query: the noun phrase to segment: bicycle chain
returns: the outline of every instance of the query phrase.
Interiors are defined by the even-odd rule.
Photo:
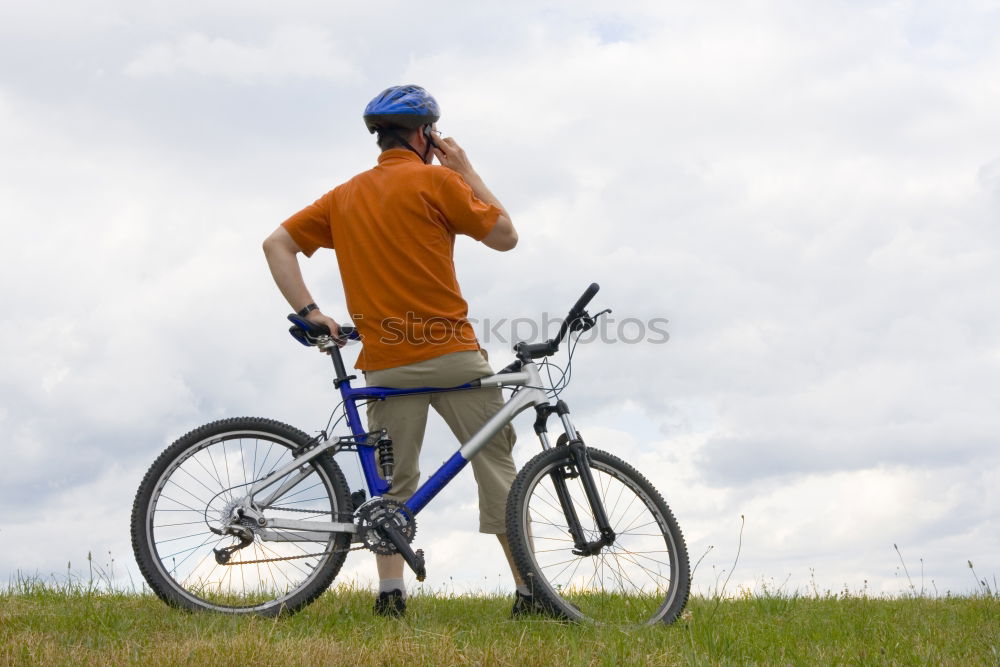
[[[288,561],[296,559],[324,556],[337,553],[345,553],[366,548],[363,544],[356,547],[338,550],[333,550],[312,554],[305,554],[264,559],[259,559],[235,562],[229,562],[224,565],[226,566],[247,565],[273,562]],[[289,508],[281,508],[282,511],[307,513],[317,514],[316,510]]]
[[[346,553],[357,550],[364,549],[364,545],[340,550],[334,550],[312,554],[306,554],[272,558],[266,559],[259,559],[235,562],[229,562],[224,565],[228,566],[245,565],[267,563],[272,562],[287,561],[297,559],[323,556],[338,553]]]

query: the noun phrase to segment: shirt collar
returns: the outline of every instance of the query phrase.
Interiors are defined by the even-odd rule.
[[[423,164],[423,163],[419,156],[413,152],[405,148],[394,148],[383,151],[378,157],[378,165],[388,161],[408,160]]]

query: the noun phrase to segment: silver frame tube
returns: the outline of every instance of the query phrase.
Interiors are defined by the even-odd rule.
[[[534,363],[527,363],[521,372],[501,375],[496,375],[480,380],[480,386],[518,386],[525,387],[514,394],[493,417],[492,417],[458,450],[466,461],[470,460],[505,426],[518,414],[529,407],[548,403],[548,398],[542,389],[540,376]]]
[[[277,531],[289,531],[326,534],[339,532],[356,533],[356,527],[353,523],[343,522],[319,522],[285,519],[267,519],[265,529],[257,532],[266,540],[263,533],[273,533]],[[283,540],[276,537],[268,541],[298,541],[296,540]]]
[[[243,502],[249,504],[256,495],[265,489],[273,485],[298,468],[302,466],[337,444],[337,440],[328,438],[324,444],[318,445],[301,457],[294,459],[284,466],[274,471],[266,478],[255,482],[248,492]],[[262,505],[267,505],[273,502],[293,487],[283,485],[280,489],[271,495]]]

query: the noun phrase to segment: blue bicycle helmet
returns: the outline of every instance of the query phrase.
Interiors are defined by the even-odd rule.
[[[365,109],[363,117],[370,134],[380,129],[395,127],[402,127],[410,129],[417,129],[437,122],[441,116],[437,101],[422,87],[415,85],[402,85],[388,88],[371,100]]]

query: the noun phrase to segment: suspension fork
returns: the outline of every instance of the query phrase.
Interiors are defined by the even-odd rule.
[[[558,499],[566,519],[570,534],[574,541],[574,554],[584,556],[597,555],[604,547],[612,545],[616,537],[598,492],[597,486],[593,476],[585,444],[570,420],[568,406],[560,399],[555,406],[546,405],[536,407],[537,417],[535,424],[535,430],[545,446],[548,442],[545,423],[549,414],[555,413],[561,418],[566,434],[566,443],[558,442],[556,446],[566,446],[570,455],[570,465],[559,465],[549,473]],[[579,477],[601,538],[593,541],[587,540],[581,523],[569,491],[566,480],[575,476]]]

